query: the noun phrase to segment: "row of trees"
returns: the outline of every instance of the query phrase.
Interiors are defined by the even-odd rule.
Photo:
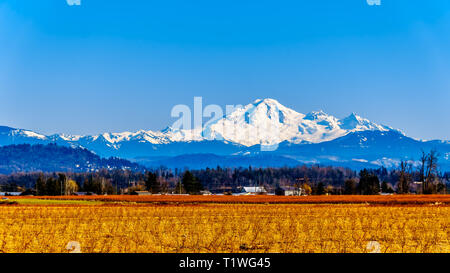
[[[44,175],[40,175],[36,182],[36,195],[71,195],[78,191],[79,187],[77,183],[73,180],[68,178],[64,173],[59,173],[58,178],[50,177],[45,179]]]
[[[42,174],[40,174],[36,182],[35,191],[36,189],[36,195],[44,196],[45,195],[49,196],[56,195],[72,195],[79,191],[83,191],[98,194],[113,194],[117,193],[116,189],[112,185],[111,183],[104,178],[91,176],[85,180],[83,184],[78,184],[75,180],[71,179],[64,173],[59,173],[57,178],[51,176],[47,178]]]
[[[114,187],[111,182],[104,178],[92,175],[85,179],[84,183],[81,184],[70,178],[64,173],[59,173],[57,177],[51,176],[46,178],[44,174],[40,174],[36,181],[35,190],[35,194],[40,196],[71,195],[79,191],[96,194],[116,194],[120,192]],[[129,187],[126,192],[131,193],[137,190],[146,190],[152,193],[168,192],[166,187],[162,186],[159,178],[155,172],[147,172],[145,181],[133,186]],[[198,194],[204,188],[198,180],[191,172],[186,171],[183,175],[180,183],[177,183],[175,191],[179,193]]]
[[[181,181],[177,183],[174,192],[175,193],[182,194],[180,193],[196,194],[200,193],[201,190],[203,190],[203,186],[201,182],[189,171],[185,171],[182,176]],[[152,172],[147,172],[147,178],[145,184],[147,190],[152,193],[156,193],[167,192],[167,189],[164,191],[158,178],[157,174]]]
[[[411,192],[412,184],[414,181],[418,186],[417,191],[424,194],[441,193],[446,192],[446,185],[441,181],[447,178],[441,175],[438,168],[438,155],[436,150],[432,150],[428,153],[422,151],[418,170],[414,171],[413,163],[411,162],[403,161],[400,163],[400,167],[398,171],[399,175],[397,186],[397,192],[402,194]]]
[[[345,181],[344,190],[344,194],[357,194],[366,195],[379,194],[381,189],[380,181],[377,175],[370,171],[366,169],[359,172],[359,183],[354,179],[350,179]],[[383,186],[387,192],[387,187],[388,187],[385,181]]]
[[[419,166],[414,170],[413,162],[409,161],[401,161],[397,170],[392,170],[389,175],[384,168],[376,170],[362,170],[359,174],[359,182],[353,179],[345,181],[345,194],[376,194],[380,192],[387,193],[392,193],[405,194],[413,192],[426,194],[447,193],[447,187],[445,182],[449,180],[449,176],[447,173],[443,175],[439,173],[438,164],[438,154],[434,149],[427,153],[423,151],[420,159]],[[393,184],[385,179],[380,185],[379,177],[388,178],[391,176],[396,183]]]

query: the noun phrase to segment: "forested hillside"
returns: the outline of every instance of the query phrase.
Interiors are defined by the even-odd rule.
[[[22,144],[20,145],[12,145],[0,147],[0,174],[8,174],[18,172],[34,172],[38,171],[47,172],[90,172],[102,169],[126,169],[137,171],[144,169],[139,165],[123,159],[115,158],[104,159],[86,149],[80,148],[74,148],[59,146],[54,144],[42,145],[36,145]]]

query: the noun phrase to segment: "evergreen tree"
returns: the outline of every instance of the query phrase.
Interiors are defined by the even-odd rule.
[[[36,194],[42,196],[47,194],[46,189],[46,182],[43,174],[41,173],[40,173],[38,178],[36,182]]]
[[[325,193],[325,188],[323,183],[321,182],[319,182],[317,186],[316,193],[318,195],[324,195]]]
[[[92,179],[92,175],[91,175],[87,178],[86,178],[83,184],[83,188],[82,186],[83,191],[88,192],[93,192]]]
[[[347,179],[345,182],[344,189],[344,193],[348,195],[352,195],[357,194],[357,182],[353,179]]]
[[[371,173],[366,169],[365,169],[361,171],[360,172],[360,181],[358,186],[360,194],[367,195],[379,194],[380,190],[380,183],[378,178],[375,174]]]
[[[148,172],[147,177],[147,179],[145,183],[146,184],[146,188],[149,192],[154,193],[160,193],[161,191],[161,186],[159,182],[158,181],[156,173]]]
[[[52,177],[51,177],[47,179],[45,187],[46,191],[46,195],[52,196],[61,195],[60,186],[57,180]]]
[[[198,181],[196,177],[189,171],[186,171],[183,175],[182,179],[182,183],[185,190],[188,194],[198,194],[203,188],[202,184]]]

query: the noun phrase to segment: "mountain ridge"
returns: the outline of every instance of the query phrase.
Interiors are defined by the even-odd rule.
[[[95,135],[80,135],[54,134],[47,136],[30,130],[13,128],[5,126],[0,129],[0,133],[10,130],[15,137],[26,137],[33,138],[37,141],[50,141],[54,142],[65,141],[70,143],[104,141],[112,145],[127,141],[141,141],[153,144],[165,144],[173,142],[181,142],[211,140],[223,140],[246,146],[252,146],[258,144],[276,144],[285,141],[297,143],[307,142],[316,143],[331,140],[355,131],[374,130],[387,131],[396,129],[374,123],[353,113],[343,119],[339,119],[320,110],[302,114],[284,106],[274,99],[257,99],[253,103],[237,108],[231,113],[205,126],[201,130],[195,129],[188,130],[182,129],[175,129],[169,126],[160,131],[140,130],[133,132],[128,131],[116,133],[107,132]],[[278,129],[268,135],[266,129]]]
[[[276,156],[291,156],[300,163],[311,162],[329,162],[334,163],[355,161],[362,163],[394,165],[403,160],[413,160],[418,158],[421,150],[428,150],[436,147],[442,155],[443,163],[450,165],[450,140],[435,140],[427,141],[410,138],[401,131],[388,126],[374,123],[353,113],[341,120],[320,110],[303,114],[284,106],[274,99],[258,99],[252,103],[236,108],[231,112],[212,122],[208,122],[204,127],[190,130],[167,127],[161,131],[141,130],[134,132],[110,133],[82,136],[58,134],[47,136],[29,130],[0,126],[0,146],[15,144],[44,144],[53,143],[64,146],[85,148],[103,157],[119,157],[129,159],[144,157],[175,157],[180,155],[209,153],[221,156],[226,156],[226,160],[231,160],[228,156],[248,154],[253,155],[261,154],[265,146],[275,145],[277,149],[264,152]]]

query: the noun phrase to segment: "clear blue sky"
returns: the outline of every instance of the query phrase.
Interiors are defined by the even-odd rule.
[[[365,0],[338,1],[327,0],[313,1],[219,0],[111,1],[81,0],[81,6],[68,6],[65,0],[0,0],[0,125],[31,129],[45,133],[89,134],[144,129],[158,130],[174,122],[169,113],[174,104],[193,104],[193,96],[203,96],[205,104],[247,104],[258,98],[273,98],[302,113],[322,109],[329,114],[342,117],[354,112],[373,121],[401,129],[411,136],[426,139],[450,139],[450,0],[382,0],[382,6],[368,6]]]

